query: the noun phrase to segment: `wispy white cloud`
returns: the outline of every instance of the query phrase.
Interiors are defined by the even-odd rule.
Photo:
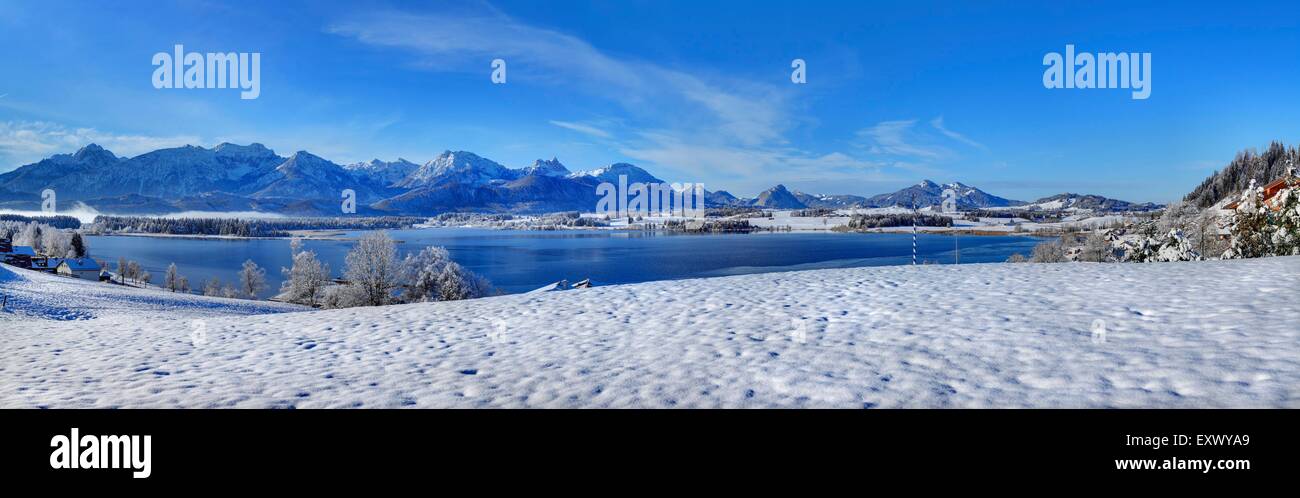
[[[564,85],[612,101],[646,119],[678,119],[685,125],[706,126],[744,145],[757,145],[779,138],[788,121],[784,117],[784,98],[774,87],[738,80],[709,79],[644,61],[613,56],[572,35],[553,30],[527,25],[486,6],[470,12],[449,10],[433,14],[415,14],[393,11],[362,14],[328,25],[326,32],[349,37],[367,44],[408,50],[415,54],[422,68],[444,71],[482,71],[486,76],[490,61],[499,57],[508,63],[508,81]],[[702,112],[687,114],[673,112],[686,106]]]
[[[187,135],[163,136],[120,134],[101,131],[93,128],[71,128],[55,123],[36,121],[0,121],[0,171],[12,169],[55,154],[72,152],[88,144],[95,143],[121,156],[129,157],[162,148],[201,143],[200,137]]]
[[[917,145],[908,138],[916,123],[916,119],[879,122],[873,126],[857,131],[857,137],[862,140],[860,144],[874,154],[898,156],[931,160],[937,160],[949,155],[949,151],[943,147],[935,145]]]
[[[613,136],[604,130],[594,126],[581,123],[569,122],[565,121],[551,120],[549,123],[556,126],[589,135],[601,138],[610,138]]]
[[[982,149],[987,150],[986,146],[957,132],[952,131],[945,127],[943,115],[930,120],[931,126],[947,137],[970,146]]]
[[[791,109],[790,88],[774,83],[746,80],[735,75],[683,70],[608,53],[573,35],[517,21],[486,4],[468,11],[451,9],[422,14],[394,11],[362,13],[328,25],[325,31],[370,45],[407,51],[420,69],[436,71],[481,72],[486,79],[492,59],[506,59],[509,84],[555,84],[613,104],[618,118],[595,122],[558,118],[548,123],[593,137],[621,155],[682,181],[721,180],[734,185],[755,185],[791,177],[828,178],[851,178],[858,181],[893,181],[891,161],[868,159],[868,149],[817,151],[793,145],[785,136],[802,120]],[[911,144],[903,135],[915,122],[886,122],[859,133],[858,141],[869,139],[876,151],[936,160],[947,154],[946,149]]]
[[[640,60],[611,56],[581,39],[562,32],[524,24],[487,6],[471,12],[455,11],[416,15],[394,11],[363,14],[327,26],[326,31],[371,45],[409,50],[426,70],[451,71],[487,71],[489,61],[498,57],[507,60],[510,84],[560,84],[614,104],[625,111],[627,119],[618,121],[631,138],[621,144],[629,150],[644,152],[638,158],[658,157],[665,161],[676,156],[677,146],[687,147],[719,160],[771,153],[785,144],[783,136],[792,122],[784,93],[779,87],[725,76],[708,78]],[[557,119],[549,123],[606,140],[618,136],[612,129],[570,120]],[[706,170],[747,167],[752,161],[723,164],[712,163]],[[668,134],[668,140],[642,140],[647,129],[657,138]],[[692,164],[659,163],[677,169],[692,168]],[[656,151],[655,146],[667,144],[671,147]]]

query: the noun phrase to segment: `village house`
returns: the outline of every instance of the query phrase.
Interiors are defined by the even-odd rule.
[[[1282,209],[1280,193],[1287,190],[1289,177],[1284,176],[1275,180],[1264,186],[1261,200],[1263,204],[1273,211],[1278,211]],[[1224,206],[1225,210],[1231,211],[1236,209],[1240,203],[1238,199]]]
[[[53,258],[42,256],[31,257],[29,269],[39,271],[50,273],[55,273],[57,267],[62,258]]]
[[[33,248],[28,246],[16,246],[8,245],[8,250],[0,253],[0,262],[14,266],[25,268],[31,268],[31,263],[36,254]]]
[[[91,258],[66,258],[59,261],[55,268],[56,273],[60,275],[92,280],[101,280],[101,276],[106,273],[102,268],[100,264]]]

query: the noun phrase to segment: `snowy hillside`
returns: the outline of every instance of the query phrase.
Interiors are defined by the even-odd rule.
[[[217,298],[175,293],[152,288],[146,289],[51,275],[0,264],[0,297],[6,298],[4,309],[0,313],[0,327],[7,331],[20,330],[31,324],[31,320],[83,320],[111,317],[179,316],[198,317],[276,313],[310,310],[300,306],[259,301]],[[83,327],[96,322],[77,321]]]
[[[5,354],[0,374],[0,407],[719,407],[1300,407],[1300,305],[1295,298],[1300,258],[1145,264],[988,264],[841,269],[659,282],[452,302],[253,316],[213,316],[206,307],[156,303],[164,294],[137,290],[141,303],[112,304],[113,312],[94,311],[92,321],[6,317],[0,342]],[[26,300],[88,299],[91,305],[110,306],[108,292],[82,299],[90,287],[74,289],[46,278],[16,279],[6,271],[0,292],[20,294]],[[202,317],[204,341],[192,341],[193,318]]]

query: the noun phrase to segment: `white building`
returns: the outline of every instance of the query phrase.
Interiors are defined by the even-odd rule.
[[[101,273],[101,268],[100,264],[91,258],[67,258],[61,260],[55,268],[56,274],[80,278],[94,280],[98,280]]]

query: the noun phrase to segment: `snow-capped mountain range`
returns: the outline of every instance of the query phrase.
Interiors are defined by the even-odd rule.
[[[422,165],[404,159],[382,160],[340,165],[302,150],[284,158],[261,144],[238,145],[223,143],[211,148],[191,146],[161,149],[130,158],[122,158],[93,143],[72,154],[60,154],[0,175],[0,207],[38,209],[42,190],[54,189],[59,203],[80,202],[101,212],[119,214],[160,214],[183,211],[258,211],[294,215],[338,215],[342,192],[347,188],[357,193],[358,214],[428,215],[454,211],[519,212],[592,211],[598,199],[594,187],[603,182],[616,183],[622,174],[632,183],[663,182],[647,171],[629,163],[616,163],[592,170],[572,172],[557,159],[539,160],[523,168],[510,168],[467,151],[445,151]],[[959,208],[1022,206],[1049,209],[1051,205],[1104,210],[1137,209],[1144,206],[1101,197],[1061,194],[1030,204],[995,196],[961,183],[938,184],[927,180],[896,192],[874,196],[806,194],[777,185],[752,198],[739,198],[725,191],[706,192],[706,205],[779,209],[914,206],[921,207],[940,205],[944,189],[955,189]]]

